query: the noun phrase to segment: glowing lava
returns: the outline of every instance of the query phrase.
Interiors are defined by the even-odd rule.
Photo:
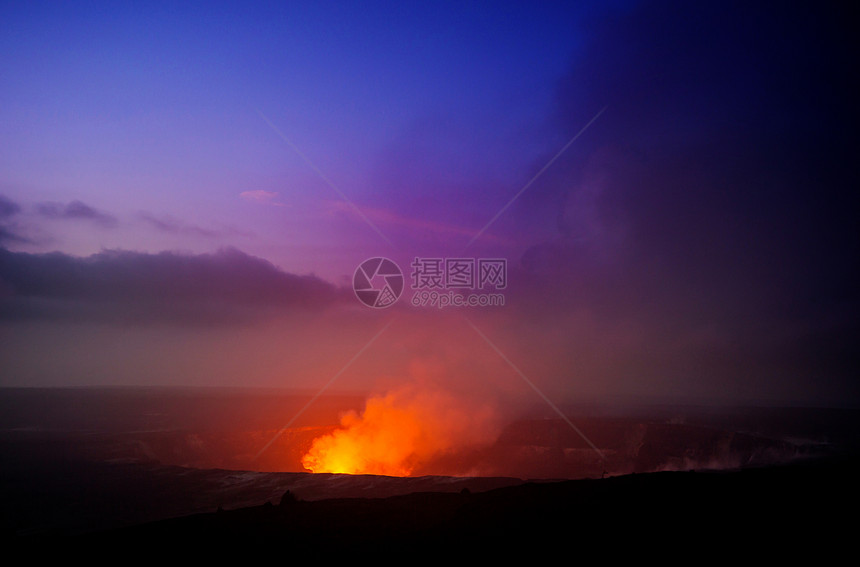
[[[315,439],[309,451],[302,459],[303,467],[314,472],[410,476],[416,467],[445,452],[466,445],[486,441],[493,413],[487,409],[469,409],[449,395],[441,392],[416,392],[410,389],[404,389],[386,395],[370,397],[361,416],[352,411],[341,418],[341,428],[328,435]]]

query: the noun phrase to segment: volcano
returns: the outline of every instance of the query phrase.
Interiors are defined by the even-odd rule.
[[[655,522],[664,522],[666,533],[689,534],[690,526],[722,531],[773,525],[788,531],[834,529],[828,510],[852,504],[860,419],[856,410],[789,408],[701,408],[653,407],[599,412],[582,409],[569,414],[606,457],[602,460],[564,420],[529,414],[506,422],[489,444],[440,452],[404,476],[308,473],[301,462],[316,440],[338,430],[343,411],[361,412],[365,396],[323,396],[307,422],[282,433],[262,460],[253,457],[277,430],[285,410],[306,404],[307,395],[156,390],[6,390],[1,397],[3,533],[14,542],[25,544],[62,537],[68,541],[125,543],[260,539],[308,550],[313,544],[344,550],[379,545],[440,542],[518,541],[515,532],[539,539],[541,535],[566,539],[571,529],[598,539],[597,526],[615,526],[617,537],[655,537]],[[110,414],[93,408],[114,408]]]

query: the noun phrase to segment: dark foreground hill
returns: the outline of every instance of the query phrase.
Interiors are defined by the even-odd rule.
[[[512,421],[488,447],[447,455],[408,478],[303,473],[299,460],[319,432],[336,426],[341,411],[362,399],[321,398],[313,422],[284,431],[259,462],[253,458],[308,396],[232,392],[98,389],[93,390],[0,390],[0,542],[36,552],[100,554],[115,563],[149,554],[162,561],[181,549],[197,559],[235,550],[247,564],[258,558],[290,563],[331,564],[335,558],[396,564],[430,557],[451,562],[464,552],[483,558],[518,552],[532,563],[548,555],[570,562],[616,562],[620,559],[700,562],[714,555],[765,561],[806,549],[817,563],[854,544],[860,417],[857,409],[660,407],[580,408],[569,415],[599,448],[604,460],[564,421],[535,415]]]
[[[523,552],[533,557],[563,553],[565,558],[580,557],[584,553],[605,559],[640,558],[645,549],[660,549],[667,560],[698,560],[715,554],[788,553],[813,550],[822,558],[838,549],[849,549],[856,535],[858,458],[801,461],[790,465],[720,472],[663,472],[584,480],[530,482],[477,493],[424,492],[381,498],[355,498],[302,501],[287,492],[280,502],[233,510],[224,510],[84,535],[75,541],[99,548],[141,549],[245,550],[276,549],[287,557],[367,557],[383,553],[388,557],[460,556],[465,553],[489,556]]]

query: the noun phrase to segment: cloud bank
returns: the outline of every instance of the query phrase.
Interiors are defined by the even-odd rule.
[[[212,254],[193,255],[170,252],[154,254],[125,251],[107,251],[83,258],[58,253],[44,254],[18,253],[0,249],[0,316],[4,319],[22,319],[35,318],[134,323],[160,322],[202,325],[260,320],[303,309],[321,309],[337,301],[339,294],[335,287],[313,276],[302,276],[286,273],[264,260],[227,248]]]

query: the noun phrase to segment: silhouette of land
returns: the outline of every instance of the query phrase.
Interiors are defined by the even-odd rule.
[[[857,459],[830,459],[730,472],[664,472],[626,475],[612,478],[522,483],[480,492],[419,492],[383,498],[344,498],[302,502],[288,492],[279,502],[160,521],[129,528],[89,534],[83,541],[94,544],[118,544],[130,549],[154,544],[205,549],[215,540],[225,549],[258,550],[262,544],[305,557],[361,557],[383,552],[455,557],[463,553],[498,556],[514,552],[534,557],[592,549],[611,554],[614,559],[642,559],[649,548],[668,555],[695,553],[696,557],[729,553],[746,554],[765,551],[774,558],[791,550],[815,550],[820,559],[848,547],[856,533],[851,518],[856,506]]]
[[[393,551],[451,554],[453,549],[482,553],[535,549],[568,553],[589,548],[636,559],[643,549],[659,547],[668,553],[696,544],[700,553],[716,549],[816,547],[822,555],[843,546],[853,535],[860,424],[857,410],[808,408],[695,408],[657,407],[602,411],[580,409],[572,416],[606,457],[602,462],[580,436],[561,420],[530,414],[511,420],[491,446],[442,456],[412,478],[302,473],[298,459],[314,437],[335,427],[340,410],[361,404],[360,396],[323,397],[308,422],[283,433],[260,468],[245,466],[307,396],[227,392],[95,390],[9,390],[0,392],[0,489],[3,539],[23,547],[56,542],[88,548],[163,549],[167,545],[204,549],[272,545],[304,555],[371,553],[380,547]],[[465,470],[485,472],[477,475],[458,474]]]

